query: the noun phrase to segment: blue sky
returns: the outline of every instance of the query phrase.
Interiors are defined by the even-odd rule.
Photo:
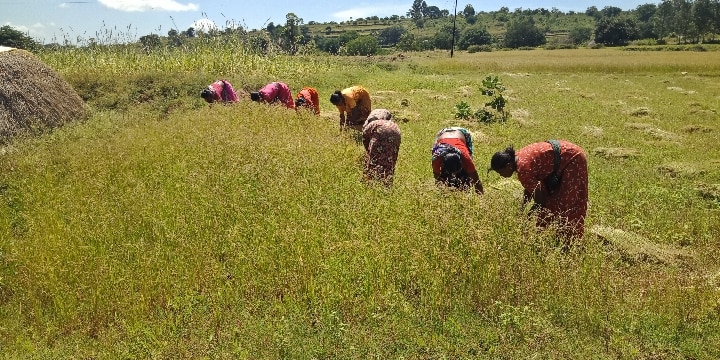
[[[323,22],[334,21],[338,22],[375,15],[381,17],[396,15],[405,15],[412,5],[413,0],[399,1],[367,0],[352,1],[340,0],[272,1],[258,0],[116,0],[60,1],[44,0],[0,0],[0,26],[8,25],[29,35],[41,43],[63,42],[68,39],[71,43],[92,38],[104,43],[111,41],[135,41],[141,36],[151,34],[166,35],[171,28],[183,31],[191,27],[215,26],[220,29],[237,24],[249,29],[263,28],[269,23],[284,24],[286,14],[294,13],[306,23],[310,21]],[[583,12],[592,5],[600,9],[606,6],[615,6],[627,11],[641,5],[658,1],[620,0],[493,0],[479,1],[458,0],[458,12],[470,3],[477,11],[495,11],[504,6],[512,10],[517,9],[556,8],[564,12],[570,11]],[[455,1],[445,0],[425,0],[428,5],[453,12]]]

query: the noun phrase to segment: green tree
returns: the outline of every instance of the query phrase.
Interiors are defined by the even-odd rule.
[[[407,16],[417,22],[418,20],[422,19],[426,10],[427,6],[426,2],[422,0],[414,0],[412,7],[410,8],[406,14]]]
[[[474,17],[476,14],[476,12],[474,8],[471,4],[467,4],[464,9],[462,13],[463,16],[466,17]]]
[[[622,17],[603,17],[597,22],[595,30],[595,42],[610,46],[621,46],[626,45],[629,41],[637,39],[637,35],[638,33],[635,19],[620,16]]]
[[[341,48],[340,39],[336,38],[317,36],[314,41],[318,49],[323,50],[321,51],[327,52],[334,55],[338,55]]]
[[[28,50],[32,50],[38,48],[39,44],[34,40],[32,38],[13,28],[8,25],[0,27],[0,45],[4,46],[11,47]]]
[[[414,34],[407,32],[401,36],[400,40],[397,45],[397,49],[404,51],[415,51],[420,50]]]
[[[593,29],[589,27],[585,26],[575,26],[569,30],[568,37],[573,44],[578,45],[586,43],[592,39],[592,35]]]
[[[351,41],[357,39],[359,36],[358,32],[354,31],[347,31],[342,33],[338,36],[338,40],[341,47],[345,45]]]
[[[618,16],[622,13],[622,9],[618,7],[611,6],[607,6],[600,10],[600,12],[601,16],[606,17],[613,17]]]
[[[168,31],[168,38],[171,45],[177,47],[182,45],[182,41],[180,36],[180,32],[174,29],[172,29]]]
[[[716,1],[714,5],[714,9],[713,12],[714,16],[713,27],[713,33],[716,34],[720,34],[720,1]]]
[[[424,16],[430,19],[435,19],[443,17],[442,11],[436,6],[428,6],[425,10]]]
[[[144,51],[148,53],[162,46],[162,42],[160,36],[156,34],[151,34],[140,37],[139,40]]]
[[[361,36],[349,42],[345,45],[344,50],[345,55],[367,56],[376,54],[379,48],[377,38],[373,36],[369,36]]]
[[[392,46],[396,45],[400,39],[402,35],[408,31],[405,28],[399,25],[394,25],[389,27],[384,28],[378,35],[378,41],[381,45]]]
[[[544,33],[541,29],[536,26],[532,16],[520,16],[509,23],[505,35],[504,44],[506,48],[536,47],[545,44],[546,40]]]
[[[486,27],[478,24],[478,25],[471,26],[464,29],[461,33],[458,42],[458,48],[462,50],[467,50],[469,46],[474,45],[488,45],[492,44],[492,37],[490,33]]]
[[[714,27],[713,24],[716,15],[714,10],[718,3],[717,0],[714,4],[711,0],[695,0],[691,7],[691,11],[694,25],[700,38],[704,41],[706,35],[712,32]]]
[[[687,41],[687,38],[693,37],[696,33],[694,25],[692,21],[692,3],[688,0],[672,0],[673,18],[673,23],[672,27],[677,37],[678,43],[682,38],[682,41]]]
[[[658,8],[656,4],[645,4],[637,6],[634,12],[639,22],[650,22],[652,18],[656,12]]]
[[[303,20],[293,13],[287,13],[286,16],[286,23],[283,29],[283,37],[282,48],[286,51],[291,54],[295,54],[297,51],[298,43],[301,41],[302,37],[300,26],[303,22]]]
[[[434,36],[432,40],[433,46],[438,49],[450,50],[452,46],[452,36],[451,32],[442,31],[438,31]]]
[[[653,20],[658,8],[655,4],[645,4],[643,5],[639,5],[633,12],[638,22],[638,37],[642,39],[643,38],[657,38],[658,36],[654,25]]]
[[[597,20],[602,16],[600,12],[597,8],[596,6],[591,6],[587,8],[585,12],[586,15],[594,18]]]
[[[674,12],[672,2],[669,0],[663,0],[659,5],[657,10],[652,19],[653,27],[659,39],[663,39],[667,36],[673,31],[674,17]]]

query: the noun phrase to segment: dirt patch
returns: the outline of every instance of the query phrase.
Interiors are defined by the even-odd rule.
[[[586,125],[582,127],[582,133],[585,135],[591,136],[598,137],[602,136],[604,132],[602,128],[595,126]]]
[[[592,153],[597,156],[605,158],[610,159],[616,158],[623,159],[633,158],[639,156],[639,152],[635,149],[629,148],[616,148],[600,147],[592,150]]]
[[[618,254],[623,261],[630,263],[646,263],[662,265],[681,265],[692,259],[694,255],[689,249],[676,247],[654,243],[640,235],[622,230],[604,226],[596,225],[590,229],[589,233],[596,235],[611,251]]]
[[[506,76],[511,77],[528,77],[531,75],[528,73],[505,73],[502,75]]]
[[[646,107],[640,107],[629,111],[629,115],[639,117],[643,116],[647,116],[651,115],[651,111]]]
[[[463,86],[457,90],[457,93],[462,97],[470,97],[472,96],[474,92],[474,88],[471,86]]]
[[[697,93],[695,92],[697,91],[690,90],[686,90],[680,87],[672,86],[668,87],[666,89],[688,95]]]
[[[529,117],[531,116],[529,111],[525,109],[514,109],[510,111],[510,117],[521,125],[527,127],[531,127],[536,125],[534,121]]]
[[[397,94],[397,91],[387,90],[380,90],[373,92],[373,94],[386,95],[392,95]]]
[[[626,123],[625,126],[631,129],[642,130],[646,134],[656,139],[662,140],[675,141],[680,140],[680,136],[676,134],[655,127],[651,124],[641,123]]]
[[[688,125],[684,127],[683,126],[682,131],[688,133],[708,133],[714,131],[714,129],[713,128],[702,125]]]
[[[434,100],[446,100],[451,99],[451,97],[445,94],[438,93],[432,90],[428,89],[413,89],[409,91],[412,94],[420,93],[428,97],[429,99]]]
[[[420,114],[418,113],[409,111],[405,109],[401,109],[403,110],[399,110],[391,111],[393,115],[393,120],[398,123],[405,123],[418,121],[420,118]]]
[[[704,199],[717,202],[720,202],[720,184],[714,184],[696,183],[695,188],[698,192],[700,196]]]
[[[681,178],[679,177],[688,178],[704,174],[707,172],[703,169],[698,167],[693,164],[689,163],[667,163],[669,164],[664,164],[658,167],[657,171],[662,174],[674,178]]]

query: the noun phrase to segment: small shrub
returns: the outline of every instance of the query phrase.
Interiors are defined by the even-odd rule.
[[[485,103],[485,107],[488,107],[494,110],[494,113],[489,116],[487,111],[482,112],[482,122],[491,122],[494,120],[501,122],[505,122],[507,119],[507,113],[505,109],[507,102],[502,93],[504,92],[505,88],[504,86],[497,77],[488,76],[483,80],[481,92],[484,95],[492,97],[489,101]]]
[[[471,118],[472,114],[472,110],[470,106],[470,105],[463,101],[461,101],[461,102],[455,105],[455,118],[457,119],[461,119],[466,120]]]
[[[505,88],[497,77],[487,76],[482,83],[481,93],[492,98],[486,102],[483,107],[473,111],[470,105],[463,101],[455,105],[455,118],[460,119],[468,119],[473,118],[483,123],[489,124],[495,122],[505,122],[509,118],[505,108],[507,101],[502,94]]]
[[[492,123],[495,118],[495,114],[490,110],[486,108],[482,108],[480,109],[479,109],[473,114],[474,118],[483,123],[487,124]]]
[[[492,52],[492,46],[488,45],[472,45],[467,48],[468,53],[485,52]]]

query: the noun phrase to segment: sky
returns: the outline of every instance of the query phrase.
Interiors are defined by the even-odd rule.
[[[373,16],[383,17],[395,15],[404,16],[413,4],[412,0],[395,1],[381,0],[360,0],[356,1],[338,0],[275,1],[257,0],[101,0],[75,1],[27,0],[0,0],[0,26],[8,25],[42,43],[86,43],[91,37],[100,43],[129,42],[136,41],[142,36],[150,34],[166,35],[172,29],[184,31],[191,27],[198,29],[208,29],[214,27],[220,30],[230,27],[241,26],[246,29],[261,29],[271,22],[277,25],[284,25],[287,13],[293,13],[305,22],[338,22]],[[594,6],[600,9],[610,5],[625,10],[635,9],[638,5],[650,3],[657,5],[660,1],[620,0],[461,0],[457,4],[459,13],[469,4],[478,12],[482,11],[491,12],[507,6],[511,11],[518,9],[556,8],[563,12],[583,12],[589,7]],[[436,6],[442,10],[454,11],[455,1],[447,0],[424,0],[428,6]]]

